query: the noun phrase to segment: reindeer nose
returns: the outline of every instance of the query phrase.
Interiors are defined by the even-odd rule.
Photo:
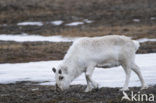
[[[58,87],[59,89],[58,84],[55,85],[57,89]]]

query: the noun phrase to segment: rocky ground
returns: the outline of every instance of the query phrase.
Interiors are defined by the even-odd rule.
[[[125,100],[121,101],[123,94],[120,90],[119,92],[119,88],[101,88],[98,90],[94,90],[91,92],[85,93],[84,91],[86,87],[87,86],[77,85],[72,85],[69,90],[63,91],[56,91],[54,86],[41,86],[34,82],[18,82],[15,84],[10,84],[4,85],[6,84],[0,84],[0,103],[140,103],[141,102],[139,102],[135,101],[136,102],[132,101]],[[133,91],[135,95],[136,94],[149,94],[147,95],[152,94],[155,96],[156,96],[156,86],[152,86],[154,87],[149,87],[149,89],[140,91],[140,88],[136,87],[130,88],[130,91],[125,92],[130,96],[131,96],[131,91]],[[146,101],[145,102],[145,97],[143,101],[141,103],[155,103],[156,102],[152,102]]]

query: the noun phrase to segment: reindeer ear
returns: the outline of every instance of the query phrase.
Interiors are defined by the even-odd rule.
[[[56,72],[56,70],[53,66],[52,70],[55,74]]]

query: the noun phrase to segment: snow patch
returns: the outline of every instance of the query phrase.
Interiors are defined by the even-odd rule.
[[[16,25],[23,26],[29,26],[27,25],[36,26],[42,26],[44,24],[41,22],[21,22]]]
[[[31,22],[27,21],[29,22],[21,22],[16,24],[19,26],[31,26],[29,25],[34,26],[42,26],[43,24],[43,22]],[[76,26],[81,25],[85,23],[92,23],[93,21],[86,19],[84,19],[83,22],[78,21],[76,22],[72,22],[65,25],[67,26]],[[60,20],[55,20],[57,21],[45,22],[45,23],[49,24],[49,23],[53,25],[58,26],[62,24],[63,24],[64,21]]]
[[[84,24],[84,22],[73,22],[71,23],[65,25],[67,26],[76,26]]]
[[[87,23],[93,23],[93,21],[86,19],[84,19],[84,22]]]
[[[42,61],[40,62],[21,63],[16,63],[12,64],[8,63],[4,64],[0,64],[0,83],[4,84],[17,82],[18,81],[35,81],[44,82],[40,84],[42,85],[54,85],[55,83],[54,74],[51,69],[52,69],[53,66],[57,68],[57,67],[61,61]],[[123,70],[120,65],[120,67],[116,67],[109,69],[96,68],[93,74],[93,79],[99,83],[100,87],[122,87],[125,79],[125,75]],[[141,71],[145,80],[145,81],[148,85],[152,85],[156,84],[156,74],[156,53],[153,53],[149,54],[137,54],[136,57],[136,62],[139,66],[141,69]],[[140,82],[137,76],[132,72],[130,83],[130,86],[140,86]],[[82,74],[71,83],[74,84],[81,84],[86,85],[86,82],[84,74]],[[49,81],[50,82],[45,82],[45,81]]]
[[[156,17],[151,17],[150,19],[152,20],[156,20]]]
[[[12,35],[6,34],[0,34],[0,40],[5,41],[9,41],[24,42],[32,42],[41,41],[56,42],[71,42],[81,38],[83,37],[63,37],[59,35],[55,36],[47,36],[33,35],[29,35],[25,33],[21,33],[23,34],[16,34]],[[140,42],[141,43],[150,41],[148,42],[156,42],[156,38],[151,39],[147,38],[143,38],[136,40]]]
[[[156,42],[156,38],[150,39],[146,38],[143,38],[136,40],[140,42],[140,43],[147,42]]]
[[[81,38],[83,37],[63,37],[59,35],[55,36],[47,36],[33,35],[29,35],[25,33],[21,33],[23,34],[8,35],[10,34],[1,34],[0,36],[0,40],[5,41],[9,41],[24,42],[32,42],[41,41],[56,42],[71,42]],[[136,40],[140,42],[141,43],[150,41],[148,42],[156,42],[156,38],[150,39],[146,38],[143,38]]]
[[[133,19],[134,22],[140,22],[140,19]]]
[[[9,25],[6,24],[1,24],[0,26],[5,27]]]
[[[34,42],[41,41],[56,42],[70,42],[76,40],[74,39],[79,39],[77,38],[72,37],[74,38],[67,37],[69,38],[65,37],[64,37],[57,35],[59,36],[47,36],[33,35],[28,35],[24,33],[22,34],[12,35],[8,35],[4,34],[0,35],[0,40],[5,41],[9,41],[24,42]]]
[[[58,26],[62,24],[64,22],[61,20],[57,20],[59,21],[52,21],[51,24]]]

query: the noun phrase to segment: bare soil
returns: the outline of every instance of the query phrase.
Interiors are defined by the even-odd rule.
[[[0,44],[0,63],[10,63],[23,62],[40,61],[55,60],[59,60],[63,59],[63,58],[67,51],[70,46],[71,46],[72,42],[25,42],[21,43],[15,42],[7,42],[1,41]],[[141,43],[141,46],[137,53],[151,53],[156,52],[156,42],[147,42],[145,43]]]
[[[24,82],[20,82],[4,85],[6,84],[0,84],[0,103],[139,103],[141,102],[133,101],[135,102],[125,100],[121,101],[121,99],[123,95],[121,91],[119,91],[119,88],[112,88],[104,87],[97,90],[94,90],[90,92],[86,93],[84,91],[86,87],[87,86],[79,85],[72,85],[70,88],[70,89],[63,91],[56,91],[54,86],[43,86],[39,85],[35,82],[26,82],[22,81]],[[148,90],[142,90],[141,92],[139,87],[136,87],[130,88],[130,91],[126,92],[129,96],[131,95],[131,91],[133,91],[135,95],[136,94],[140,91],[140,94],[153,94],[155,97],[156,95],[156,86],[152,86],[147,89]],[[144,100],[144,101],[140,103],[146,103],[148,102]],[[156,102],[152,102],[150,103],[154,103]]]
[[[52,35],[75,36],[100,36],[113,34],[135,36],[136,38],[141,37],[156,37],[156,19],[151,19],[152,17],[156,17],[156,0],[116,0],[118,1],[110,0],[76,0],[78,1],[72,0],[28,0],[14,0],[1,0],[0,3],[0,34],[18,34],[23,33],[45,35],[45,36]],[[17,22],[22,22],[25,21],[41,21],[45,24],[42,26],[17,26]],[[89,24],[85,23],[84,25],[80,25],[75,27],[68,27],[64,25],[74,21],[83,21],[84,19],[88,19],[94,21],[93,23]],[[62,20],[65,22],[59,26],[55,26],[48,23],[47,22],[56,20]],[[133,19],[139,19],[139,22],[134,22]],[[4,26],[3,24],[8,24]]]

